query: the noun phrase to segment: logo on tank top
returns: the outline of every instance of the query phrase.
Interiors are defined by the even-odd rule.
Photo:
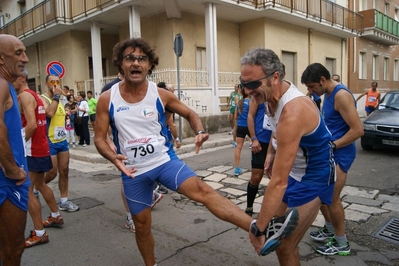
[[[129,107],[127,106],[122,106],[117,108],[117,112],[122,112],[130,110],[129,109]]]
[[[149,118],[155,115],[155,113],[153,109],[149,108],[144,108],[141,112],[141,116],[145,118]]]

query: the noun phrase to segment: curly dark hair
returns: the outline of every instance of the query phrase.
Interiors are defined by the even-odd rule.
[[[133,38],[118,43],[114,46],[113,50],[113,54],[112,61],[114,66],[118,68],[119,73],[124,74],[122,68],[121,70],[121,66],[123,58],[123,52],[124,52],[126,48],[130,47],[135,48],[139,48],[148,56],[149,60],[152,65],[150,70],[148,72],[149,76],[152,72],[152,71],[159,62],[159,58],[156,54],[155,52],[155,48],[151,47],[148,41],[142,38]]]

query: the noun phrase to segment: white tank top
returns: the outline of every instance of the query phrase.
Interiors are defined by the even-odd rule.
[[[110,97],[109,112],[114,142],[117,148],[117,152],[128,157],[126,162],[127,167],[133,166],[138,170],[133,174],[137,176],[157,167],[172,159],[177,158],[170,143],[167,138],[167,129],[165,119],[165,110],[155,83],[148,81],[148,87],[147,92],[143,100],[136,103],[128,103],[121,96],[118,83],[111,87]]]

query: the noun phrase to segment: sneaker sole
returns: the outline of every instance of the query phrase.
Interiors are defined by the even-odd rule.
[[[71,209],[58,207],[59,210],[64,211],[72,212],[79,211],[80,208],[75,209]]]
[[[151,207],[152,210],[156,205],[158,203],[162,200],[164,196],[162,195],[164,194],[160,194],[160,197],[155,201]]]
[[[334,236],[335,235],[333,235],[329,237],[315,237],[311,235],[309,236],[314,240],[321,242],[329,239]]]
[[[60,224],[56,224],[48,225],[43,224],[43,227],[46,228],[55,227],[59,227],[63,225],[64,223]]]
[[[125,228],[129,229],[132,233],[135,233],[135,229],[132,229],[129,225],[125,224]]]
[[[25,241],[25,248],[30,248],[31,247],[40,245],[49,243],[49,241],[45,242],[40,242],[33,244],[29,244],[27,245]]]
[[[298,223],[299,217],[299,216],[298,212],[296,208],[293,208],[286,218],[286,219],[282,227],[284,230],[280,232],[281,229],[274,235],[266,241],[261,251],[261,255],[264,256],[272,252],[281,244],[281,240],[286,237],[287,237],[295,230]]]

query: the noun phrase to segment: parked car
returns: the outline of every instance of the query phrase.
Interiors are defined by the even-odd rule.
[[[361,147],[365,150],[371,150],[375,146],[380,146],[399,147],[399,90],[397,91],[391,91],[386,93],[377,107],[377,109],[368,116],[365,120],[363,124],[364,128],[364,134],[361,138]]]

